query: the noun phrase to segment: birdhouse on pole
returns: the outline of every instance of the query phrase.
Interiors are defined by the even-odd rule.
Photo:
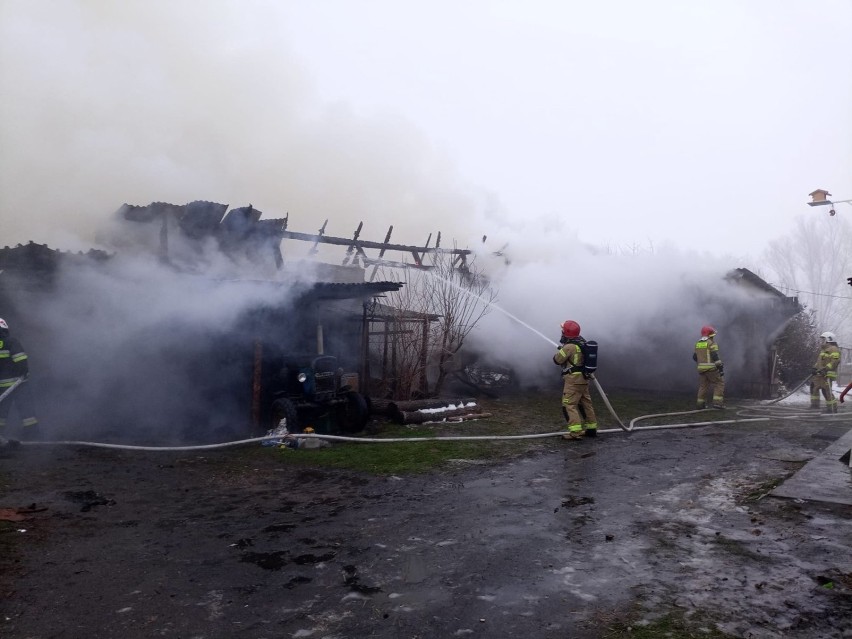
[[[811,198],[811,202],[807,203],[811,206],[826,205],[831,204],[831,203],[828,199],[832,194],[823,189],[817,189],[809,194]]]

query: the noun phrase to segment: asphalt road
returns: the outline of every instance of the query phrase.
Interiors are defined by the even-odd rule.
[[[147,453],[71,447],[27,447],[0,455],[0,507],[24,513],[0,537],[3,573],[0,577],[0,636],[6,638],[140,638],[406,637],[608,637],[620,621],[653,624],[670,613],[739,638],[852,638],[852,506],[768,496],[768,491],[849,430],[848,424],[827,425],[816,420],[608,434],[495,465],[456,460],[449,470],[411,477],[374,477],[345,471],[299,469],[272,455],[242,455],[230,449],[201,453]]]

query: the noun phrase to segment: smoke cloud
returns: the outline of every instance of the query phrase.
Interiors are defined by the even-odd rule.
[[[275,28],[286,16],[274,3],[210,3],[153,1],[144,3],[0,2],[0,74],[4,89],[0,101],[0,207],[3,245],[35,240],[62,249],[88,250],[103,219],[125,203],[216,201],[236,207],[252,204],[271,217],[290,215],[290,230],[314,232],[329,218],[328,234],[348,236],[363,219],[363,239],[381,240],[391,224],[405,228],[406,242],[417,244],[436,231],[462,233],[474,205],[451,160],[413,126],[397,116],[378,114],[363,117],[344,104],[322,104],[311,82]]]
[[[245,420],[227,400],[229,390],[249,373],[229,359],[229,346],[246,346],[239,324],[248,310],[270,304],[285,305],[296,292],[293,273],[311,277],[310,269],[244,270],[220,257],[212,245],[204,254],[204,277],[179,273],[134,250],[137,241],[155,242],[157,227],[116,229],[114,212],[124,203],[212,201],[261,209],[265,219],[289,216],[289,230],[313,233],[328,219],[327,235],[349,236],[363,219],[361,239],[380,240],[394,224],[393,243],[420,244],[439,230],[447,243],[477,247],[478,259],[499,290],[498,306],[522,322],[492,311],[471,336],[470,345],[490,361],[511,366],[531,385],[559,384],[558,370],[550,361],[563,319],[578,320],[586,338],[599,340],[602,384],[679,391],[693,387],[692,347],[702,324],[716,325],[723,356],[734,372],[751,358],[764,356],[765,344],[746,343],[735,328],[744,311],[759,317],[764,298],[726,283],[723,278],[736,264],[731,258],[684,253],[670,246],[610,250],[591,246],[581,232],[586,211],[531,223],[461,179],[452,159],[405,119],[385,114],[361,115],[345,104],[323,104],[310,80],[274,28],[284,17],[274,3],[210,3],[153,1],[148,3],[0,2],[0,75],[5,89],[0,97],[0,245],[32,240],[62,249],[110,248],[117,256],[107,270],[93,266],[60,273],[52,295],[42,295],[19,284],[14,315],[38,341],[27,346],[36,353],[34,368],[50,378],[43,386],[59,389],[51,401],[57,422],[77,433],[95,423],[135,429],[178,429],[195,420],[212,427]],[[237,278],[288,281],[288,286],[235,284]],[[213,383],[199,383],[198,367],[223,371]],[[493,254],[507,244],[504,257]]]
[[[511,264],[487,253],[479,255],[480,264],[490,271],[499,290],[498,309],[487,316],[471,339],[486,361],[515,369],[524,386],[559,387],[560,375],[552,360],[562,321],[573,319],[581,325],[583,338],[599,341],[599,379],[604,386],[660,391],[691,392],[697,384],[692,352],[702,326],[710,323],[719,331],[718,339],[729,379],[741,393],[752,382],[765,382],[747,377],[766,360],[769,344],[765,338],[784,321],[771,295],[725,279],[737,265],[731,258],[682,252],[671,246],[651,247],[627,254],[598,249],[587,244],[565,226],[555,221],[553,228],[529,241],[530,234],[519,233],[507,249]]]

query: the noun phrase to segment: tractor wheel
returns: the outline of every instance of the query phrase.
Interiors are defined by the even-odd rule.
[[[270,429],[274,429],[278,427],[281,419],[286,419],[286,424],[288,432],[293,433],[297,433],[301,432],[301,425],[299,424],[298,415],[296,407],[292,401],[288,399],[282,398],[274,401],[271,406],[270,425]]]
[[[353,433],[359,432],[363,430],[367,423],[369,415],[366,399],[359,393],[354,391],[346,392],[346,401],[343,409],[342,424],[344,432]]]

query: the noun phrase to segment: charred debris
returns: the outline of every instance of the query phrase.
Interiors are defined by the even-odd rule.
[[[228,205],[196,200],[183,206],[157,202],[145,206],[123,205],[97,240],[108,249],[76,253],[59,251],[37,243],[0,248],[0,309],[28,344],[38,393],[60,412],[64,426],[100,432],[121,428],[117,424],[135,423],[146,436],[161,437],[165,431],[178,439],[209,439],[211,431],[226,436],[266,433],[286,418],[291,432],[310,426],[322,434],[360,431],[369,415],[371,398],[388,399],[394,373],[387,360],[389,334],[380,300],[403,286],[401,282],[374,279],[383,266],[429,268],[429,256],[450,254],[457,268],[465,269],[469,250],[441,248],[439,235],[422,246],[390,244],[392,226],[381,243],[360,238],[361,223],[350,239],[326,234],[327,219],[315,234],[288,230],[288,218],[266,219],[252,205],[228,210]],[[315,256],[323,245],[341,246],[342,263],[321,262]],[[385,255],[402,252],[411,255],[411,262],[395,262]],[[426,323],[435,318],[415,318]]]

